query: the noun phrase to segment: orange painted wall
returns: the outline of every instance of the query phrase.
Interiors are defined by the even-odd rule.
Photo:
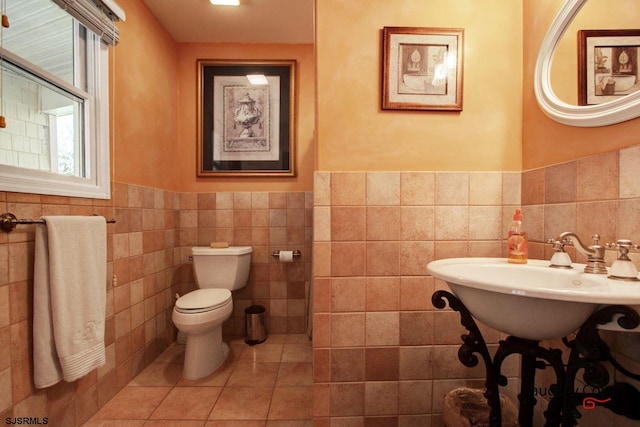
[[[522,3],[518,1],[490,0],[460,0],[453,3],[448,0],[376,0],[360,1],[322,0],[316,2],[318,115],[317,129],[318,147],[318,169],[331,171],[348,170],[521,170],[522,43]],[[464,65],[464,103],[462,112],[381,111],[381,31],[384,26],[465,28]]]
[[[111,72],[112,156],[112,176],[114,181],[171,190],[178,190],[175,180],[174,160],[176,151],[177,89],[177,45],[140,0],[118,0],[126,13],[126,21],[118,24],[120,31],[120,42],[111,55]]]
[[[539,47],[553,18],[562,4],[564,0],[524,0],[523,21],[524,60],[523,79],[523,169],[527,170],[563,162],[586,156],[615,150],[637,144],[640,130],[640,118],[620,124],[596,128],[580,128],[563,125],[548,118],[537,105],[533,87],[534,69]],[[577,52],[569,46],[575,43],[577,29],[637,28],[640,6],[634,1],[615,2],[615,8],[611,8],[612,2],[604,0],[590,0],[584,7],[566,34],[571,38],[567,44],[561,46],[564,58],[555,58],[552,70],[553,84],[564,87],[557,89],[558,96],[569,101],[577,89],[576,70]],[[612,15],[615,10],[620,10],[620,15]],[[595,22],[601,23],[597,28]],[[609,21],[603,21],[606,16]]]
[[[314,149],[313,141],[314,135],[315,88],[314,49],[312,44],[283,44],[279,45],[259,44],[197,44],[179,44],[178,67],[178,107],[176,151],[173,161],[173,178],[177,180],[179,190],[187,192],[233,191],[310,191],[313,187]],[[297,177],[244,177],[240,178],[214,177],[196,178],[196,121],[197,59],[225,59],[250,60],[293,59],[297,60],[297,154]]]

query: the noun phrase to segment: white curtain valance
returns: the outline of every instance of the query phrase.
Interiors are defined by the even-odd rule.
[[[118,43],[119,39],[119,31],[115,24],[116,21],[125,21],[125,12],[112,0],[51,0],[87,27],[100,36],[103,41],[110,45],[114,45]]]

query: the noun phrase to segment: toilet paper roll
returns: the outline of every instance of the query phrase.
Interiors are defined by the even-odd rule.
[[[283,250],[279,251],[279,262],[292,262],[293,260],[293,251],[281,251]]]

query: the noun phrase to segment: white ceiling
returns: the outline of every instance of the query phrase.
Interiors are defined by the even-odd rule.
[[[209,42],[270,43],[313,43],[313,0],[241,0],[240,7],[220,6],[212,6],[208,0],[143,0],[147,7],[177,42]]]

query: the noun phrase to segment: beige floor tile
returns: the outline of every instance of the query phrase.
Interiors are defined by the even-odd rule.
[[[177,384],[179,386],[225,386],[228,380],[235,367],[236,363],[228,358],[215,372],[206,377],[196,380],[189,380],[181,378]]]
[[[177,363],[182,364],[184,360],[185,345],[176,344],[175,342],[167,348],[161,355],[156,358],[154,362],[169,363]]]
[[[284,344],[281,362],[312,362],[312,347],[308,344]]]
[[[311,362],[284,362],[280,363],[276,386],[311,386],[313,383],[313,371]]]
[[[284,344],[275,344],[263,343],[258,345],[249,347],[244,349],[238,360],[240,362],[280,362],[283,350]]]
[[[235,367],[226,385],[233,386],[274,386],[278,373],[279,363],[271,362],[238,362]]]
[[[148,366],[129,383],[130,386],[175,386],[182,377],[182,364],[172,363],[154,362]]]
[[[209,417],[210,420],[227,420],[231,419],[242,420],[266,420],[269,411],[269,407],[273,390],[271,387],[238,387],[226,386],[217,401]]]
[[[265,427],[313,427],[313,420],[268,420]]]
[[[95,419],[128,420],[132,420],[147,419],[169,392],[172,387],[155,387],[127,386],[117,394],[96,414]]]
[[[311,340],[307,334],[286,334],[288,335],[284,335],[284,342],[287,344],[304,344],[310,347],[311,347]]]
[[[204,427],[266,427],[266,421],[262,420],[217,420],[213,421],[208,421]]]
[[[145,422],[144,427],[202,427],[205,425],[205,421],[201,420],[149,420]]]
[[[279,420],[312,419],[312,386],[307,387],[275,387],[268,416],[268,420]]]
[[[248,346],[241,337],[224,337],[231,350],[230,355],[221,368],[208,377],[198,380],[182,380],[182,369],[185,345],[173,344],[150,365],[135,378],[82,427],[312,427],[312,344],[305,334],[278,334],[269,337],[268,341],[255,346]]]
[[[146,420],[108,420],[92,419],[83,424],[83,427],[142,427]]]
[[[222,387],[175,387],[171,391],[149,418],[153,419],[188,420],[206,420],[222,390]]]

